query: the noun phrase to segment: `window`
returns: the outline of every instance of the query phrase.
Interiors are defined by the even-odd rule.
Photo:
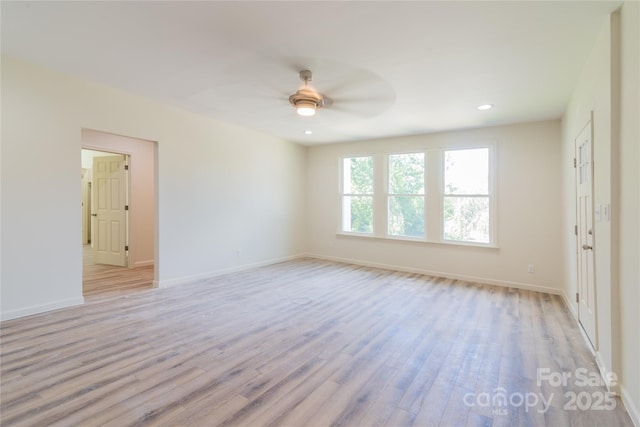
[[[490,220],[490,205],[489,148],[476,148],[472,149],[444,150],[443,222],[444,240],[477,243],[490,243],[491,239]]]
[[[408,154],[396,154],[388,156],[388,183],[387,206],[387,233],[392,236],[425,237],[425,153],[410,153]]]
[[[353,234],[381,239],[408,240],[415,242],[455,244],[497,247],[496,188],[496,142],[490,142],[485,145],[441,146],[430,144],[415,145],[406,152],[374,153],[340,158],[339,201],[341,218],[338,224],[338,233]]]
[[[373,233],[373,211],[374,189],[374,179],[373,156],[365,157],[352,157],[343,159],[342,194],[342,231],[361,233]]]

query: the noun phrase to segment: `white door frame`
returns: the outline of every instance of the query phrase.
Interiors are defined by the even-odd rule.
[[[149,142],[153,144],[153,174],[154,198],[153,207],[154,225],[153,234],[154,242],[153,255],[154,273],[153,286],[158,287],[160,273],[159,252],[159,240],[160,236],[159,221],[159,150],[160,142],[147,139],[122,135],[128,138]],[[112,147],[108,144],[104,144],[96,141],[84,141],[80,139],[80,149],[113,152],[129,156],[131,163],[137,161],[138,155],[136,151],[129,150],[125,147]],[[128,238],[129,244],[129,266],[133,268],[138,260],[135,257],[135,251],[136,243],[135,238],[132,238],[130,226]],[[119,136],[118,134],[105,131],[88,128],[82,128],[81,131],[86,130]],[[133,175],[131,175],[128,191],[131,191],[131,185],[133,185]]]

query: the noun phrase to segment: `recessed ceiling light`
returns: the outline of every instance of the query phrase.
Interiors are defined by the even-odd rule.
[[[311,130],[305,130],[304,134],[305,133],[307,135],[309,135],[313,133]]]
[[[477,107],[480,110],[487,110],[493,108],[493,104],[484,104]]]

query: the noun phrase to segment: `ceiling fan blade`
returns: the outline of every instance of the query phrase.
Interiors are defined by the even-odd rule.
[[[358,72],[352,72],[346,76],[338,76],[338,82],[331,85],[322,85],[323,91],[335,97],[338,93],[345,91],[351,92],[355,90],[357,91],[358,86],[363,86],[363,77],[362,73]]]
[[[323,94],[321,94],[322,97],[321,108],[330,108],[332,107],[334,103],[333,99]]]
[[[338,111],[357,115],[361,117],[372,117],[380,114],[389,108],[395,101],[395,96],[392,92],[391,94],[375,94],[359,96],[346,97],[337,97],[333,99],[333,104],[330,109]]]
[[[333,105],[330,109],[327,109],[327,112],[334,112],[342,114],[347,114],[359,117],[364,118],[371,116],[371,115],[361,109],[356,108],[347,106],[337,106]],[[325,112],[320,112],[323,113]]]
[[[348,104],[360,104],[377,103],[384,104],[393,103],[395,100],[395,94],[373,94],[372,95],[368,95],[356,97],[350,97],[346,96],[333,98],[334,103],[343,105]]]

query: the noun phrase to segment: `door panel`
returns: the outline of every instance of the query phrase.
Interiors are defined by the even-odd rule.
[[[96,229],[94,247],[94,263],[122,266],[126,266],[127,261],[125,248],[126,242],[126,183],[125,156],[108,156],[94,157],[93,161],[95,210],[94,214]]]
[[[593,168],[592,155],[593,151],[592,138],[592,122],[590,121],[575,140],[576,148],[576,192],[577,224],[577,247],[579,304],[578,308],[579,320],[596,351],[598,347],[596,320],[596,298],[594,252],[593,201]]]

